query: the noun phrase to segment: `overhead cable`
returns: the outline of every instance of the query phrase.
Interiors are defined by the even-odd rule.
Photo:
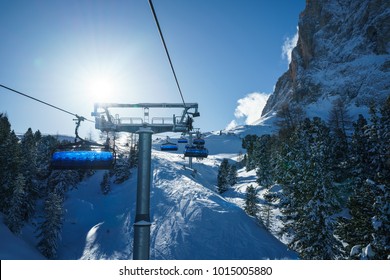
[[[76,117],[77,119],[82,118],[80,119],[84,120],[91,122],[95,122],[84,117],[78,115],[69,111],[41,100],[26,94],[11,88],[4,85],[0,84],[0,88],[1,87],[8,90],[33,100],[48,106],[58,110]]]
[[[186,107],[186,105],[181,88],[179,84],[175,70],[166,44],[163,36],[162,32],[156,13],[153,5],[152,0],[148,0],[152,13],[154,17],[155,22],[157,26],[164,48],[169,61],[171,69],[173,73],[176,83],[178,89],[183,103],[184,107]]]

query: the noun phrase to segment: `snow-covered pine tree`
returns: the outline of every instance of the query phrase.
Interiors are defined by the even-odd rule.
[[[24,216],[26,220],[29,220],[32,216],[34,214],[36,201],[39,197],[38,183],[37,176],[37,164],[36,166],[37,158],[37,146],[36,139],[30,127],[22,138],[21,143],[21,167],[20,165],[21,172],[24,176],[25,180],[25,189],[26,197],[25,204],[23,208],[25,212]]]
[[[383,213],[382,209],[388,210],[388,206],[383,208],[383,201],[389,198],[384,193],[383,185],[377,185],[374,181],[367,179],[360,184],[356,184],[347,204],[350,216],[349,218],[340,218],[340,224],[337,233],[343,241],[348,244],[346,248],[348,254],[346,258],[355,259],[387,259],[390,253],[388,232],[389,228],[388,217],[388,212]],[[370,248],[370,254],[365,253],[367,248]]]
[[[234,164],[230,165],[229,165],[227,181],[228,185],[233,186],[237,183],[237,179],[238,175],[237,170],[237,166]]]
[[[381,173],[384,168],[384,161],[385,157],[383,155],[382,147],[383,139],[381,139],[381,128],[380,119],[378,116],[376,105],[373,102],[370,106],[370,124],[371,125],[367,126],[366,133],[368,137],[369,161],[369,171],[368,178],[371,180],[376,181],[381,178]]]
[[[279,128],[279,137],[282,142],[289,138],[291,134],[303,121],[305,117],[305,114],[301,107],[296,104],[293,105],[288,102],[283,103],[277,113],[277,119],[276,124]]]
[[[128,141],[130,150],[129,151],[129,162],[130,168],[136,167],[138,164],[138,149],[137,134],[131,133],[128,139]]]
[[[111,187],[110,180],[109,172],[105,172],[103,176],[102,180],[100,184],[101,192],[105,195],[106,195],[111,191]]]
[[[117,157],[116,162],[114,168],[114,177],[115,175],[114,183],[119,184],[120,184],[129,179],[130,175],[131,175],[130,170],[130,165],[129,158],[123,154],[119,154],[118,159]]]
[[[331,110],[329,114],[328,124],[331,130],[331,131],[335,131],[340,130],[342,135],[347,135],[347,131],[350,127],[352,123],[352,119],[348,111],[346,104],[344,100],[340,98],[338,98],[332,102],[332,106]],[[346,141],[346,138],[341,140]]]
[[[280,144],[281,146],[277,151],[275,171],[275,178],[278,184],[280,184],[282,188],[279,199],[279,205],[283,221],[283,226],[279,234],[291,238],[295,233],[295,221],[302,216],[302,210],[311,195],[309,186],[305,182],[305,178],[308,173],[308,169],[307,164],[309,160],[310,150],[309,137],[308,132],[312,123],[309,119],[305,119],[292,133],[290,138]]]
[[[380,119],[379,134],[380,143],[379,152],[380,164],[377,168],[375,189],[376,195],[375,203],[373,205],[374,215],[372,218],[372,222],[374,230],[372,246],[375,254],[374,257],[377,259],[390,259],[390,179],[390,94],[385,102],[381,107],[380,111],[381,115]]]
[[[374,227],[373,229],[372,218],[374,215],[373,205],[376,199],[375,189],[372,187],[376,184],[370,178],[373,173],[370,166],[370,158],[369,131],[370,129],[366,120],[362,115],[359,115],[357,120],[353,125],[354,131],[352,135],[350,155],[352,168],[351,171],[352,178],[350,180],[352,189],[347,201],[346,206],[349,212],[348,217],[340,217],[336,232],[342,241],[347,244],[345,248],[346,252],[345,258],[357,259],[364,258],[362,248],[371,246]]]
[[[39,225],[38,230],[39,232],[38,237],[40,240],[38,244],[38,248],[43,255],[49,259],[54,259],[57,257],[58,243],[61,238],[61,233],[63,221],[63,194],[59,193],[55,190],[49,193],[45,201],[44,210],[44,221]]]
[[[263,203],[259,208],[260,217],[265,227],[269,230],[271,230],[271,224],[273,219],[274,219],[273,211],[273,206],[270,201],[269,201],[265,199]]]
[[[13,193],[10,199],[10,204],[9,208],[6,213],[5,219],[5,223],[12,232],[19,235],[24,224],[25,216],[24,218],[25,212],[25,202],[27,196],[25,190],[25,180],[23,174],[18,174],[12,185]]]
[[[220,194],[221,194],[227,190],[229,185],[228,180],[227,181],[229,170],[229,166],[228,159],[224,158],[226,159],[223,159],[219,167],[217,178],[217,189]]]
[[[381,173],[380,179],[379,177],[379,182],[384,184],[388,186],[390,185],[390,94],[381,108],[380,113],[381,111],[381,126],[380,133],[382,141],[381,154],[384,163],[384,167]]]
[[[308,159],[300,164],[303,168],[303,182],[306,190],[302,197],[299,214],[294,220],[293,227],[295,234],[290,246],[298,251],[303,259],[335,259],[340,258],[341,252],[341,245],[334,236],[331,217],[339,210],[333,186],[334,179],[334,175],[332,171],[334,164],[331,152],[332,143],[330,138],[329,129],[322,120],[316,117],[308,126],[304,127],[304,137],[307,137],[308,143]]]
[[[0,114],[0,167],[1,165],[0,172],[0,211],[5,213],[9,206],[9,202],[13,192],[11,188],[12,177],[10,173],[10,167],[11,169],[9,159],[14,157],[10,152],[11,145],[17,145],[17,142],[12,144],[11,137],[11,126],[7,116],[1,113]]]
[[[347,109],[345,102],[340,98],[339,98],[332,102],[332,108],[329,114],[328,124],[330,129],[333,142],[332,149],[332,153],[336,164],[334,169],[335,173],[335,179],[337,182],[342,183],[348,179],[349,175],[350,162],[349,161],[349,145],[347,136],[347,132],[351,126],[352,121]]]
[[[257,192],[253,185],[249,185],[246,189],[246,194],[245,205],[244,209],[247,214],[254,217],[257,217],[259,211],[258,202]]]
[[[71,189],[75,187],[79,181],[78,172],[75,170],[54,170],[50,175],[47,181],[47,187],[48,193],[50,193],[54,191],[63,197],[65,197],[66,192]]]
[[[245,160],[246,166],[246,170],[249,171],[255,168],[256,166],[255,159],[253,155],[254,153],[255,142],[257,141],[258,136],[256,135],[246,135],[242,141],[242,148],[246,149],[247,153],[246,162]]]
[[[273,183],[272,168],[271,153],[272,155],[272,139],[270,135],[261,135],[255,143],[254,152],[256,167],[257,183],[261,186],[267,188]]]
[[[283,204],[282,213],[286,216],[288,221],[284,226],[282,233],[288,234],[293,237],[289,245],[293,249],[300,253],[302,258],[309,259],[336,259],[341,257],[341,243],[334,237],[332,216],[339,211],[337,198],[334,187],[334,176],[333,171],[334,163],[331,151],[332,142],[329,133],[329,129],[322,120],[318,118],[314,118],[312,122],[307,118],[297,129],[293,134],[289,148],[286,152],[284,161],[278,164],[279,168],[285,173],[278,178],[283,185]]]
[[[50,166],[51,154],[52,152],[58,144],[58,142],[55,137],[49,135],[41,137],[37,144],[37,157],[36,161],[37,171],[37,176],[38,180],[43,181],[47,179],[49,177],[51,173],[51,169],[48,167]],[[40,189],[41,195],[45,194],[45,189]],[[40,185],[44,185],[46,184],[42,184]]]
[[[11,131],[8,138],[6,140],[1,149],[5,153],[0,155],[1,159],[0,158],[2,173],[0,190],[0,194],[2,198],[0,201],[2,207],[1,211],[6,213],[10,205],[11,198],[13,194],[13,188],[15,185],[15,180],[20,172],[21,157],[21,153],[20,149],[19,140],[14,131]]]

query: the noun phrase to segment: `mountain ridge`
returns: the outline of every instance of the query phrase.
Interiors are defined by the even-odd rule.
[[[352,1],[348,0],[336,1],[327,0],[323,1],[307,1],[306,8],[300,15],[297,47],[293,49],[288,70],[278,79],[273,93],[268,100],[262,112],[262,117],[279,110],[283,104],[304,107],[334,96],[341,98],[349,106],[368,107],[371,101],[382,102],[390,92],[390,2],[379,0],[362,0]]]

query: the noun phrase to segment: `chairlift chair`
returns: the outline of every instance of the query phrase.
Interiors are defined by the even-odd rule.
[[[75,142],[59,146],[52,154],[50,165],[51,169],[56,170],[77,170],[81,169],[83,170],[92,169],[96,170],[101,169],[111,169],[115,162],[115,151],[107,145],[100,144],[84,140],[78,136],[78,130],[80,123],[85,118],[78,117],[75,131],[76,135]],[[108,144],[108,137],[107,142]]]
[[[184,155],[186,157],[207,158],[208,156],[208,149],[203,147],[191,146],[189,146],[185,148]]]
[[[188,143],[188,140],[186,138],[182,137],[178,139],[178,143],[184,144]]]
[[[161,151],[176,151],[178,150],[178,146],[177,145],[173,143],[168,142],[163,144],[160,147]]]
[[[205,140],[201,138],[197,138],[193,140],[193,144],[196,146],[204,146],[205,144]]]

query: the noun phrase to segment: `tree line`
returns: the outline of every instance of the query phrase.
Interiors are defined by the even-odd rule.
[[[43,136],[39,130],[34,133],[30,127],[23,136],[17,136],[13,130],[6,114],[0,114],[0,211],[4,216],[4,222],[13,233],[20,234],[24,226],[33,220],[37,221],[36,226],[37,247],[44,256],[54,260],[57,256],[57,251],[62,229],[64,213],[64,202],[68,191],[77,187],[79,182],[94,174],[94,170],[52,170],[50,167],[51,155],[60,144],[65,144],[67,141],[59,141],[57,137],[49,135]],[[100,187],[103,194],[108,194],[111,189],[111,182],[118,184],[127,180],[131,174],[130,169],[137,165],[135,146],[131,146],[128,152],[120,151],[113,169],[103,175]]]
[[[390,259],[390,96],[378,109],[373,103],[370,107],[368,120],[362,114],[353,122],[344,104],[339,100],[335,100],[327,122],[318,117],[306,118],[301,110],[291,108],[287,105],[283,106],[278,115],[279,132],[273,135],[247,135],[243,140],[242,146],[247,150],[245,165],[247,170],[256,169],[257,182],[264,191],[265,205],[279,210],[281,214],[277,218],[283,222],[283,226],[278,234],[288,239],[288,246],[300,254],[301,259]],[[253,186],[248,186],[245,211],[255,217],[259,212],[257,193]],[[273,191],[278,186],[281,191]]]

